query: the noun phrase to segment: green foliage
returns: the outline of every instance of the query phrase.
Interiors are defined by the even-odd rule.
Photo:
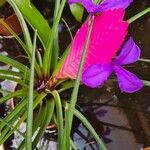
[[[84,14],[84,10],[83,6],[77,3],[78,4],[74,4],[70,5],[70,9],[72,14],[75,18],[77,21],[82,22],[83,14]]]
[[[10,3],[15,3],[15,4],[18,8],[24,17],[25,20],[30,24],[33,29],[36,29],[40,39],[45,47],[46,49],[47,45],[47,42],[49,35],[51,31],[49,26],[47,22],[41,14],[35,7],[32,3],[27,3],[29,2],[25,0],[19,1],[21,0],[6,0]]]
[[[20,150],[25,148],[28,150],[37,149],[37,145],[44,133],[49,123],[54,123],[58,130],[58,146],[60,150],[70,150],[70,146],[71,147],[76,150],[78,149],[71,137],[70,133],[72,128],[72,122],[74,115],[79,118],[84,125],[91,133],[95,139],[100,149],[105,150],[106,148],[94,129],[87,120],[80,112],[75,109],[75,107],[77,100],[80,83],[81,74],[89,42],[91,31],[92,31],[93,21],[91,23],[85,45],[78,73],[77,80],[74,81],[66,80],[65,79],[60,81],[53,87],[48,87],[51,85],[49,83],[58,72],[68,54],[70,47],[70,45],[60,57],[59,52],[59,47],[58,40],[59,42],[58,28],[61,17],[67,0],[55,0],[54,18],[53,23],[51,29],[46,20],[33,4],[28,0],[6,0],[13,8],[20,22],[24,37],[22,40],[1,18],[0,21],[10,32],[16,39],[21,46],[25,53],[24,57],[27,58],[28,63],[24,64],[14,59],[4,55],[0,55],[0,62],[4,63],[9,66],[17,68],[20,72],[16,72],[11,70],[0,70],[0,79],[4,80],[7,79],[11,81],[16,82],[18,87],[15,92],[11,92],[6,90],[0,89],[0,92],[6,96],[0,98],[0,105],[8,101],[12,98],[17,104],[14,109],[12,109],[10,113],[5,116],[4,119],[0,118],[0,144],[2,144],[16,131],[23,137],[23,141],[18,148]],[[78,21],[82,21],[84,11],[83,7],[79,4],[73,4],[71,8],[72,13]],[[69,89],[73,87],[73,91],[69,102],[61,99],[60,93]],[[23,122],[27,124],[27,128],[25,133],[21,133],[18,128]],[[36,40],[39,39],[43,45],[43,49],[42,53],[38,52]],[[45,83],[43,89],[40,89],[39,80],[41,80]],[[29,30],[29,26],[33,28],[32,32],[36,35],[32,38],[31,34]],[[144,81],[145,85],[150,86],[149,81]],[[141,61],[149,62],[149,60],[141,59]]]

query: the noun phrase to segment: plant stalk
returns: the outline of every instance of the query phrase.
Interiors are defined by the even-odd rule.
[[[64,139],[63,143],[64,141],[63,146],[66,145],[65,141],[66,142],[67,142],[67,148],[66,150],[68,150],[70,147],[70,135],[72,124],[74,112],[75,107],[77,100],[78,93],[80,84],[81,74],[82,76],[82,71],[84,63],[86,56],[87,51],[88,49],[90,38],[92,31],[92,29],[94,21],[94,17],[93,15],[89,22],[89,29],[87,35],[85,44],[82,55],[79,68],[78,71],[77,79],[76,79],[75,83],[71,97],[71,99],[69,107],[66,111],[68,111],[67,119],[69,123],[69,125],[65,125],[69,127],[68,130],[65,126],[64,135],[65,140]]]
[[[127,20],[127,21],[129,24],[135,21],[146,14],[150,12],[150,7],[147,8],[134,16]]]
[[[32,56],[31,69],[30,76],[29,91],[28,107],[27,110],[27,122],[26,137],[26,150],[32,150],[32,132],[33,116],[33,107],[34,91],[34,71],[35,59],[36,43],[37,35],[37,31],[35,31],[34,41],[33,48]]]

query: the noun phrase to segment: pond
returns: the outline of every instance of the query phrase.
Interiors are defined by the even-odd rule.
[[[140,150],[150,146],[150,87],[145,87],[140,91],[131,95],[132,94],[125,94],[120,92],[116,83],[108,82],[102,88],[94,89],[90,89],[84,86],[81,86],[77,105],[78,103],[79,110],[83,112],[86,117],[90,122],[96,130],[99,135],[102,135],[103,139],[105,142],[108,150]],[[131,24],[130,26],[128,35],[133,37],[138,44],[142,50],[142,58],[150,59],[150,13]],[[73,124],[74,124],[72,135],[77,144],[81,149],[90,150],[99,150],[94,140],[88,131],[82,125],[76,117]],[[0,39],[0,53],[8,55],[21,61],[25,61],[22,56],[21,49],[13,37],[6,38],[1,36]],[[137,63],[126,67],[139,76],[141,79],[150,81],[150,64],[145,62],[138,61]],[[49,0],[45,1],[39,0],[35,0],[34,3],[47,19],[51,25],[53,19],[52,17],[53,1]],[[44,149],[55,149],[56,145],[57,133],[55,129],[47,129],[43,138],[38,145],[48,145]],[[134,0],[131,6],[127,9],[126,18],[128,18],[136,14],[149,6],[150,6],[150,1],[148,0],[138,1],[140,0]],[[68,30],[66,26],[63,21],[59,24],[60,39],[59,43],[63,51],[71,40],[70,35]],[[81,24],[79,23],[70,15],[68,6],[66,6],[65,11],[63,17],[66,22],[74,35],[77,29]],[[14,149],[21,140],[19,136],[16,133],[4,146],[6,150]],[[7,105],[0,105],[0,116],[3,117],[3,115],[9,111],[10,103],[5,104]],[[13,89],[15,88],[15,84],[7,81],[0,84],[5,88]],[[1,67],[9,70],[9,66],[5,66],[1,63]],[[8,14],[8,8],[0,12]],[[21,131],[25,129],[25,124],[22,124]],[[69,95],[70,91],[68,93],[64,93],[63,96],[66,97]],[[86,147],[82,147],[85,143]]]

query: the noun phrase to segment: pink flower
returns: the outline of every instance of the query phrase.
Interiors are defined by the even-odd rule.
[[[109,10],[100,14],[97,16],[95,16],[94,22],[90,39],[90,41],[83,70],[84,71],[90,66],[95,64],[102,63],[110,63],[112,59],[116,54],[122,44],[127,33],[128,23],[125,21],[123,21],[124,14],[124,10],[122,9],[117,9],[113,10]],[[87,33],[89,26],[89,21],[88,19],[81,27],[77,32],[75,36],[71,46],[70,51],[61,68],[56,76],[57,79],[68,78],[75,79],[77,75],[78,70],[82,54],[86,39]]]

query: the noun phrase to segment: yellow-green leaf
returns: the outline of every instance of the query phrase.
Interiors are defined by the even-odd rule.
[[[81,22],[83,17],[84,12],[84,8],[82,7],[83,6],[77,3],[76,4],[72,4],[70,5],[70,9],[72,14],[75,18],[77,21]]]

